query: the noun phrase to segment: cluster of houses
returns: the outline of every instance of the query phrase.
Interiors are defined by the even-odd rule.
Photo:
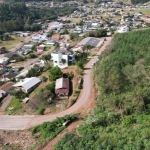
[[[74,11],[70,16],[70,18],[81,18],[82,20],[82,25],[78,26],[76,26],[69,31],[72,33],[82,33],[98,29],[98,28],[102,28],[107,29],[108,32],[112,29],[117,32],[122,33],[130,31],[130,29],[135,28],[143,28],[147,27],[147,20],[143,14],[134,12],[133,10],[137,7],[132,5],[127,4],[112,2],[105,2],[97,5],[89,6],[88,5],[80,6],[79,5],[78,10]],[[121,19],[115,19],[116,16]],[[148,4],[146,5],[145,3],[144,7],[148,6]],[[142,7],[143,5],[141,4],[140,6]],[[93,15],[93,17],[90,16]]]
[[[18,36],[23,37],[30,36],[30,43],[23,43],[21,48],[15,52],[6,53],[6,47],[0,47],[0,54],[4,54],[4,56],[5,57],[0,58],[0,75],[1,73],[0,80],[3,81],[7,81],[4,85],[0,87],[0,99],[7,95],[9,90],[13,87],[20,89],[25,93],[30,93],[41,83],[41,79],[36,77],[26,78],[26,75],[31,67],[33,67],[35,64],[39,66],[44,66],[45,64],[43,60],[41,60],[28,68],[26,68],[20,72],[16,68],[12,68],[12,72],[8,72],[6,67],[11,57],[16,54],[21,56],[26,55],[37,45],[36,48],[37,53],[42,53],[47,47],[54,46],[58,43],[59,47],[55,51],[51,52],[51,60],[53,63],[53,67],[57,66],[62,69],[68,67],[69,65],[74,63],[76,51],[82,51],[82,47],[85,45],[90,45],[95,48],[102,45],[103,41],[98,38],[92,37],[87,37],[82,40],[72,48],[68,47],[71,45],[66,41],[59,34],[55,34],[51,36],[53,37],[48,37],[49,30],[54,31],[53,33],[63,33],[62,31],[66,30],[70,33],[78,33],[80,37],[85,33],[91,31],[99,29],[105,29],[109,32],[112,29],[119,33],[129,32],[132,28],[143,27],[143,28],[147,27],[147,22],[144,20],[148,20],[148,18],[144,19],[145,16],[142,14],[133,12],[134,7],[126,4],[117,3],[113,2],[104,2],[98,5],[88,6],[86,5],[77,7],[79,9],[75,11],[68,17],[73,18],[81,18],[81,23],[76,24],[66,21],[62,21],[62,19],[58,19],[58,21],[53,23],[53,25],[44,30],[45,32],[41,33],[37,33],[32,35],[30,32],[22,33],[24,32],[15,32]],[[56,80],[55,89],[55,94],[59,96],[62,95],[69,95],[69,79],[65,78],[61,78]],[[11,79],[15,78],[16,80],[21,77],[25,77],[16,83],[12,82],[10,83]],[[26,3],[29,7],[35,3]],[[120,16],[120,19],[116,20],[114,16]],[[128,9],[129,13],[126,13],[125,9]],[[53,3],[50,3],[50,6],[53,7]]]
[[[32,78],[27,78],[23,79],[16,83],[10,82],[5,83],[5,84],[0,87],[0,100],[1,100],[6,96],[7,96],[8,93],[9,95],[9,90],[13,87],[17,89],[15,90],[21,90],[23,92],[28,94],[29,93],[33,91],[41,82],[41,80],[39,78],[35,77],[30,77]],[[69,79],[67,78],[62,78],[64,77],[57,79],[55,85],[55,94],[58,96],[68,96],[69,94]]]

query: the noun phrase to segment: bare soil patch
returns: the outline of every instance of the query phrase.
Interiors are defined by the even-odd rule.
[[[22,131],[2,131],[1,129],[0,134],[0,150],[4,149],[11,150],[26,150],[32,146],[36,143],[36,140],[32,137],[31,132],[26,130]]]

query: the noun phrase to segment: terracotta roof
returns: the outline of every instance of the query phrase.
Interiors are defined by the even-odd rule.
[[[54,35],[50,38],[53,39],[59,40],[60,38],[60,36],[58,35]]]
[[[8,82],[6,83],[0,87],[1,90],[6,91],[7,91],[11,88],[13,88],[11,87],[15,84],[12,82]]]
[[[42,46],[37,46],[37,49],[44,49],[44,47]]]

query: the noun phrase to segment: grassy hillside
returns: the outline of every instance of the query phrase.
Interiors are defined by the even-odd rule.
[[[150,150],[150,113],[150,47],[150,30],[144,30],[142,31],[136,31],[128,33],[115,35],[114,39],[111,44],[106,50],[101,57],[98,63],[96,64],[95,69],[96,82],[97,82],[99,89],[99,96],[98,100],[96,104],[96,108],[90,112],[88,116],[85,120],[84,124],[77,128],[76,133],[69,133],[64,136],[57,144],[53,150],[71,150],[69,149],[78,150],[135,150]]]

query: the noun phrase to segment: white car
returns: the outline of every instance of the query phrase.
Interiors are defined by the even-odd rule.
[[[92,67],[95,63],[96,62],[92,62],[91,66],[92,64]]]

